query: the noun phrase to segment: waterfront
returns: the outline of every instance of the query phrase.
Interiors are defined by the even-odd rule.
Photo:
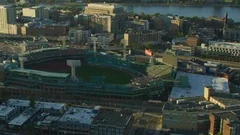
[[[139,13],[152,14],[156,13],[165,14],[169,14],[183,16],[194,17],[192,16],[204,17],[215,16],[220,17],[224,17],[224,14],[227,12],[229,14],[229,18],[231,18],[235,21],[237,22],[240,21],[240,17],[239,12],[240,14],[240,8],[238,7],[230,7],[212,6],[172,6],[154,5],[124,5],[125,10],[129,12]]]

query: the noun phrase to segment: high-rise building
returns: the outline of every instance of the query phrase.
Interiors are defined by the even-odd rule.
[[[17,34],[17,26],[15,25],[16,21],[16,12],[14,8],[10,5],[0,5],[0,19],[1,17],[0,22],[0,33],[7,34]]]

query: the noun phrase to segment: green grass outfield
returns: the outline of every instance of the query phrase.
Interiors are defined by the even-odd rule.
[[[83,63],[81,66],[76,68],[76,75],[80,78],[81,78],[85,81],[89,82],[91,78],[91,76],[105,76],[105,81],[106,83],[117,84],[125,84],[130,83],[130,81],[133,77],[129,74],[123,71],[121,71],[117,69],[109,67],[98,66],[90,65]],[[66,73],[71,73],[71,68],[66,64],[66,60],[55,60],[53,61],[49,61],[33,64],[26,66],[26,68],[28,68],[38,70],[53,72]]]
[[[132,76],[122,71],[115,69],[107,67],[96,66],[88,65],[82,65],[82,66],[77,68],[76,71],[77,76],[81,78],[85,81],[89,82],[91,80],[91,76],[105,76],[105,81],[106,83],[119,84],[125,84],[130,83],[130,81],[132,78]]]

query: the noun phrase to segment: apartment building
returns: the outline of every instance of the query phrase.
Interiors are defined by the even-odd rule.
[[[5,34],[17,34],[16,16],[16,12],[14,8],[10,5],[0,5],[0,19],[1,17],[0,22],[0,33]]]
[[[148,43],[156,44],[160,44],[162,41],[162,37],[163,33],[160,31],[144,31],[140,32],[132,32],[124,33],[124,41],[126,45],[130,45],[136,43],[143,44],[141,45]]]
[[[68,33],[68,38],[71,44],[75,44],[86,43],[88,40],[89,35],[90,37],[90,31],[88,30],[70,30]]]

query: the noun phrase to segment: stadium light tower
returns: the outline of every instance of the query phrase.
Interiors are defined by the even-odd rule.
[[[96,56],[97,50],[97,42],[98,38],[96,37],[92,37],[93,45],[93,51],[95,56]]]
[[[123,60],[124,60],[128,59],[125,57],[127,57],[126,50],[126,44],[123,44]]]
[[[67,60],[67,65],[71,67],[71,79],[74,81],[79,81],[79,80],[76,76],[76,67],[80,67],[81,65],[81,61],[79,60]]]
[[[126,59],[127,54],[126,53],[128,44],[126,40],[123,39],[123,60],[127,60]]]
[[[26,57],[19,57],[20,65],[20,69],[24,69],[24,62],[28,60],[27,59]]]

